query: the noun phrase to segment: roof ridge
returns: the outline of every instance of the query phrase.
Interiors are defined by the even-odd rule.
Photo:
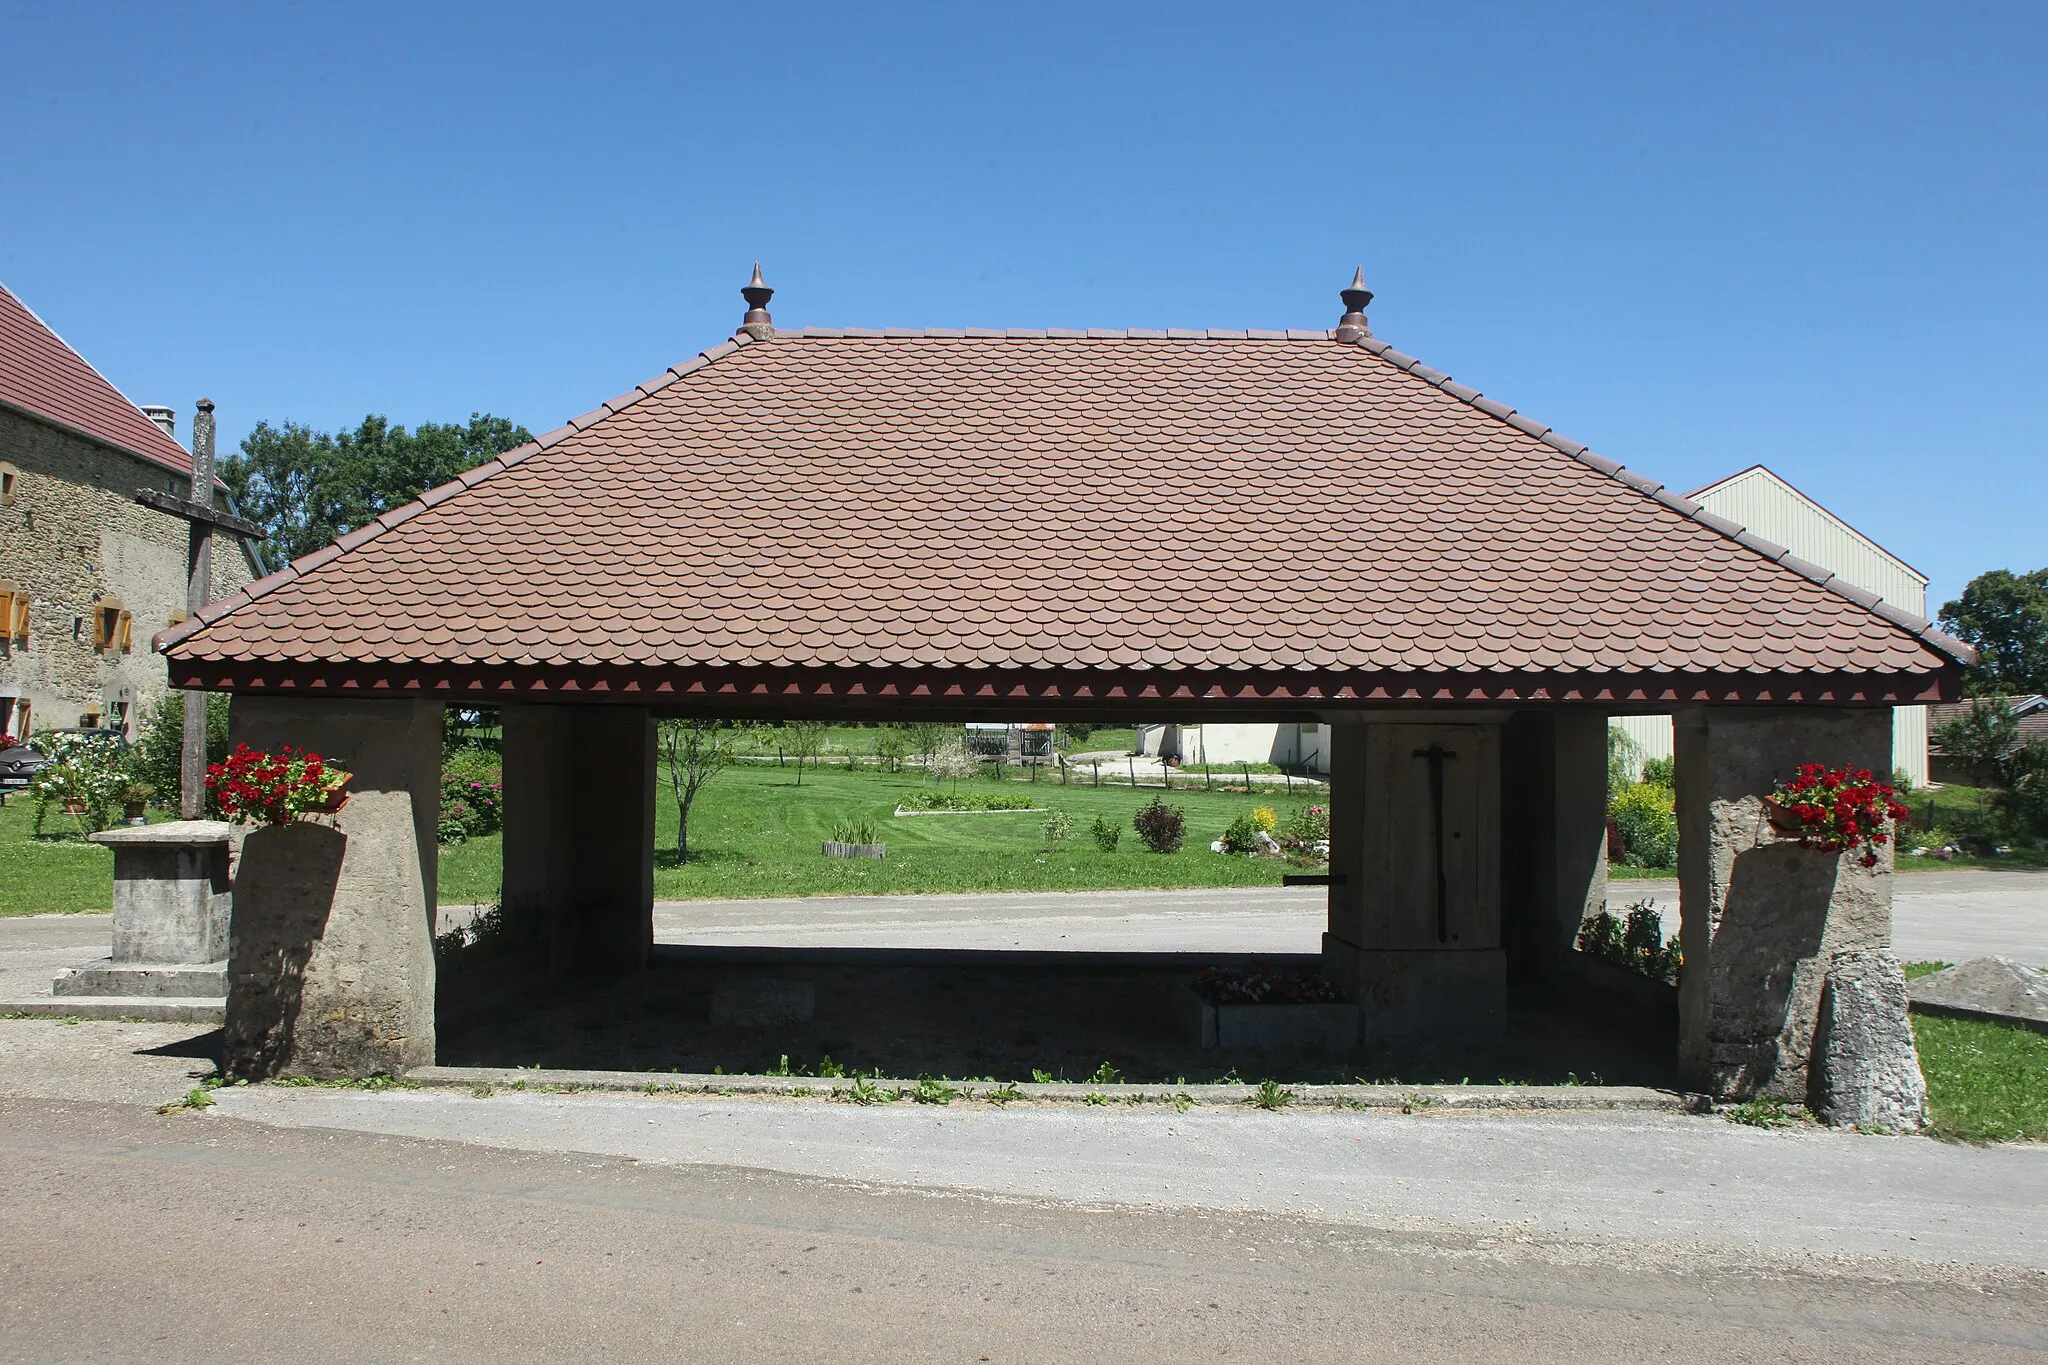
[[[544,451],[595,423],[663,390],[689,374],[706,367],[755,341],[740,333],[655,376],[623,394],[477,466],[354,529],[228,595],[205,604],[184,621],[153,635],[152,650],[161,654],[204,629],[209,624],[363,546],[392,529]]]
[[[1909,612],[1819,566],[1799,558],[1784,547],[1643,476],[1499,402],[1367,334],[1352,344],[1549,446],[1670,509],[1886,620],[1915,638],[1966,665],[1976,662],[1976,651],[1970,645],[1940,630],[1932,620]]]
[[[1065,328],[1061,327],[1011,328],[962,327],[958,328],[872,328],[805,325],[792,327],[776,326],[773,339],[857,339],[880,340],[918,339],[1033,340],[1253,340],[1328,341],[1335,333],[1327,329]]]

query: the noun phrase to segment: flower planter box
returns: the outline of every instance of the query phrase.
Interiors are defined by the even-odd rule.
[[[1192,987],[1181,987],[1176,996],[1183,1034],[1201,1047],[1260,1048],[1318,1047],[1333,1051],[1356,1047],[1360,1032],[1360,1012],[1356,1002],[1215,1005],[1199,996]]]
[[[881,860],[886,856],[886,843],[857,844],[834,841],[824,841],[821,847],[822,854],[829,857],[858,858]]]

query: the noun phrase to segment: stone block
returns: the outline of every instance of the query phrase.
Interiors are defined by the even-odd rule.
[[[710,1009],[710,1023],[716,1026],[765,1027],[809,1022],[815,1012],[815,986],[809,982],[769,979],[727,982],[713,990]]]
[[[1357,1004],[1344,1002],[1249,1004],[1214,1004],[1201,998],[1190,988],[1183,988],[1178,995],[1178,1012],[1184,1036],[1204,1049],[1217,1047],[1270,1049],[1315,1047],[1330,1051],[1348,1050],[1356,1045],[1360,1034],[1360,1014]]]
[[[1324,975],[1359,1002],[1361,1041],[1369,1046],[1385,1043],[1420,1045],[1439,1044],[1494,1046],[1504,1037],[1506,1006],[1506,953],[1502,950],[1404,950],[1362,949],[1330,934],[1323,936]]]
[[[2021,1024],[2048,1033],[2048,971],[2003,957],[1982,957],[1917,978],[1908,984],[1908,993],[1913,1010]]]
[[[216,821],[181,821],[154,825],[112,829],[88,836],[94,842],[109,846],[114,852],[113,963],[184,964],[220,962],[226,958],[231,899],[229,865],[230,825]]]
[[[61,997],[108,996],[151,998],[168,997],[224,999],[227,993],[227,965],[225,961],[189,964],[123,963],[106,960],[60,973],[52,985],[52,995]]]
[[[1912,1133],[1927,1126],[1926,1092],[1908,1015],[1908,995],[1901,962],[1889,949],[1855,949],[1835,953],[1827,970],[1813,1049],[1811,1107],[1827,1124]]]

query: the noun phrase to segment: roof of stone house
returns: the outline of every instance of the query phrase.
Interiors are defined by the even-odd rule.
[[[1674,698],[1654,677],[1732,678],[1752,696],[1880,700],[1880,693],[1815,680],[1848,676],[1916,680],[1884,696],[1925,698],[1971,651],[1916,619],[1371,337],[1357,308],[1333,331],[773,329],[760,303],[740,334],[221,601],[158,638],[179,679],[238,686],[543,688],[701,691],[709,678],[786,670],[972,671],[1065,680],[1122,678],[1143,689],[1167,674],[1319,682],[1290,695],[1447,696],[1426,681],[1456,678],[1482,696]],[[1569,679],[1629,676],[1588,690]],[[1020,505],[1020,488],[1057,490]]]
[[[4,285],[0,283],[0,404],[128,453],[191,478],[190,454],[150,419]]]

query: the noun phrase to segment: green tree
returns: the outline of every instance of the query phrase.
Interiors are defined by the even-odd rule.
[[[182,775],[184,692],[173,689],[162,694],[143,714],[138,737],[129,757],[137,777],[153,786],[152,804],[167,811],[179,808]],[[229,753],[230,693],[207,693],[207,764],[223,762]],[[213,792],[206,793],[206,818],[221,818]]]
[[[1978,650],[1978,662],[1965,670],[1965,690],[1968,695],[1985,696],[2048,693],[2048,567],[2018,576],[2004,569],[1981,574],[1968,584],[1960,598],[1943,605],[1939,617],[1943,627]]]
[[[679,864],[688,862],[688,826],[692,805],[703,785],[738,759],[754,726],[747,722],[693,718],[670,718],[659,721],[658,732],[661,759],[666,767],[679,814],[676,850]]]
[[[424,423],[412,432],[380,415],[368,415],[354,430],[328,434],[289,421],[279,428],[261,421],[221,465],[221,474],[243,515],[266,528],[266,550],[279,561],[309,553],[381,514],[532,438],[525,428],[503,418],[477,413],[465,424]]]

